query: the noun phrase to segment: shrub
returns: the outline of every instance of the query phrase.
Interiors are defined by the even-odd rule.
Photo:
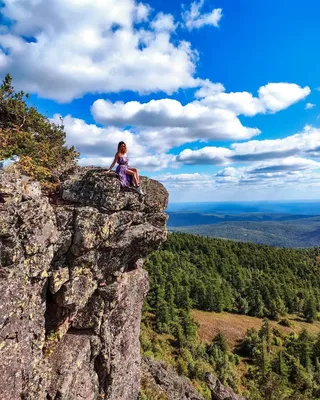
[[[292,324],[289,319],[285,318],[282,319],[278,322],[280,326],[281,325],[287,327],[291,327],[292,325]]]

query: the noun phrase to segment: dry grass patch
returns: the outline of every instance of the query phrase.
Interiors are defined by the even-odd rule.
[[[233,314],[224,312],[218,313],[193,310],[192,315],[195,320],[199,325],[198,333],[201,340],[206,341],[210,341],[220,332],[224,334],[231,351],[241,342],[245,335],[247,329],[252,328],[259,330],[262,324],[262,319],[245,315]],[[291,323],[293,327],[286,327],[279,325],[279,323],[275,321],[270,321],[271,328],[276,327],[279,331],[284,333],[299,332],[305,327],[309,333],[314,334],[320,333],[320,322],[316,322],[312,324],[304,322],[295,315],[290,315],[286,317]]]

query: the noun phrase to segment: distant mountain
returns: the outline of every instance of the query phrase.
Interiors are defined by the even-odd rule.
[[[258,222],[269,221],[285,221],[307,219],[314,217],[314,215],[295,214],[279,213],[264,213],[260,212],[250,213],[224,214],[207,213],[187,212],[166,212],[169,216],[168,225],[170,227],[175,227],[197,225],[204,225],[220,223],[224,222],[245,221],[254,221]]]
[[[169,219],[168,228],[172,231],[177,231],[213,237],[230,239],[238,241],[250,242],[275,246],[296,248],[303,247],[310,247],[319,246],[320,242],[320,216],[291,215],[271,214],[265,214],[221,215],[208,215],[192,213],[188,214],[169,213]]]
[[[167,210],[169,212],[191,213],[220,214],[234,214],[253,213],[276,214],[291,214],[314,215],[320,215],[320,201],[311,200],[311,201],[303,200],[305,201],[257,201],[235,202],[205,202],[183,203],[170,203]]]

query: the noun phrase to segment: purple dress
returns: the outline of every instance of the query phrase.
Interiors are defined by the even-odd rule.
[[[127,174],[126,175],[126,171],[129,167],[128,162],[129,161],[127,156],[121,156],[123,157],[118,157],[117,161],[118,165],[116,169],[116,173],[119,175],[120,181],[122,187],[127,187],[131,185],[132,185],[132,176]]]

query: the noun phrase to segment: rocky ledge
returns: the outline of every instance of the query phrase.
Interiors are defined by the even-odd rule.
[[[166,216],[163,212],[167,205],[168,193],[161,184],[151,179],[142,178],[142,187],[146,194],[143,198],[134,191],[122,191],[117,174],[107,174],[101,169],[78,168],[63,177],[59,199],[53,204],[41,192],[39,184],[14,172],[0,172],[0,190],[2,197],[0,210],[0,399],[5,400],[27,399],[32,400],[62,400],[87,399],[133,400],[137,398],[140,385],[140,354],[139,337],[142,302],[148,290],[148,275],[142,268],[145,257],[166,239]]]

